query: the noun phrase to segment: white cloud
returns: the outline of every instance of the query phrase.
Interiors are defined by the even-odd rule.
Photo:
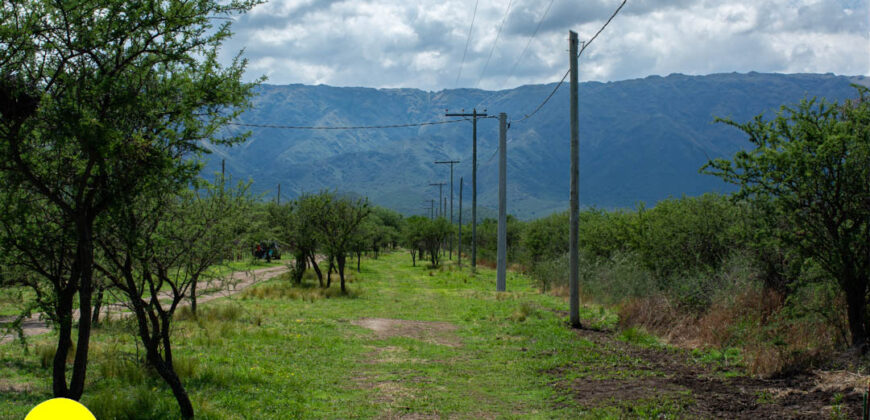
[[[544,0],[513,0],[511,10],[485,74],[482,73],[509,0],[480,0],[466,58],[462,63],[474,2],[454,0],[274,0],[257,7],[234,24],[235,37],[226,44],[227,58],[243,47],[251,63],[248,74],[251,79],[267,73],[270,83],[322,83],[340,86],[413,87],[434,90],[458,87],[475,87],[498,89],[531,83],[548,83],[559,79],[567,67],[567,29],[578,31],[581,40],[589,39],[620,2],[616,0],[590,0],[582,2],[556,0],[525,55],[518,59],[550,1]],[[581,60],[581,77],[585,80],[616,80],[677,72],[691,74],[739,71],[782,72],[828,72],[851,75],[870,75],[870,0],[630,0],[618,17],[587,50]],[[460,64],[463,72],[457,87]]]

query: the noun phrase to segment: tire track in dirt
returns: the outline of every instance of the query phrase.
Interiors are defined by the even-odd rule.
[[[204,292],[197,295],[197,303],[201,304],[216,299],[234,295],[256,283],[270,279],[289,271],[286,266],[276,266],[257,270],[239,271],[233,272],[230,276],[216,280],[201,281],[197,283],[197,290]],[[40,319],[41,313],[38,313],[24,319],[21,325],[25,338],[46,333],[53,331],[50,324]],[[101,307],[100,315],[103,320],[110,315],[124,317],[132,315],[126,303],[112,303]],[[17,338],[17,332],[9,331],[4,327],[0,327],[0,344],[10,343]],[[158,294],[161,301],[171,299],[172,294],[169,290]],[[15,317],[0,317],[0,326],[14,321]],[[217,284],[221,285],[221,290],[210,292],[208,288]],[[179,308],[191,305],[188,299],[179,304]],[[73,319],[79,319],[79,311],[73,310]]]
[[[571,394],[580,405],[588,408],[619,403],[628,416],[632,415],[632,402],[669,399],[683,405],[684,413],[692,418],[767,419],[804,419],[831,418],[837,410],[844,418],[860,418],[862,395],[853,384],[835,383],[830,380],[833,372],[807,372],[766,379],[742,376],[728,378],[716,373],[710,366],[692,361],[688,351],[670,348],[645,348],[617,340],[612,332],[578,330],[577,335],[596,344],[596,350],[609,355],[616,354],[640,361],[639,365],[612,366],[614,370],[636,371],[642,375],[633,377],[600,379],[559,379],[552,385]],[[546,373],[560,378],[566,378],[574,367],[565,366]]]

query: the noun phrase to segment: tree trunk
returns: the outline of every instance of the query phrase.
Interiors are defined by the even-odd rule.
[[[188,395],[177,375],[172,368],[167,366],[158,356],[155,361],[152,361],[152,364],[160,375],[170,387],[179,405],[179,408],[181,412],[181,417],[186,419],[194,417],[194,411]]]
[[[92,222],[85,217],[86,221],[80,221],[78,227],[77,262],[80,282],[79,287],[79,320],[76,350],[68,398],[78,401],[82,396],[84,389],[87,367],[92,312],[91,314],[92,304],[91,300],[93,291],[93,251]]]
[[[155,308],[149,308],[145,305],[140,296],[134,295],[136,289],[130,272],[124,274],[129,289],[128,296],[130,297],[137,323],[140,338],[146,350],[146,357],[148,362],[158,373],[170,387],[179,405],[182,418],[193,418],[194,412],[190,400],[173,367],[170,337],[170,328],[171,314],[164,313],[154,314]],[[164,353],[162,358],[159,349],[161,341]]]
[[[294,261],[295,265],[294,272],[294,279],[293,279],[296,284],[301,284],[301,283],[307,264],[306,258],[304,253],[296,253],[294,256]]]
[[[196,289],[197,283],[198,282],[195,281],[191,282],[191,284],[190,293],[191,291],[191,304],[190,306],[192,316],[193,314],[194,319],[196,318],[197,300]]]
[[[848,321],[851,335],[852,347],[864,354],[867,350],[867,333],[865,327],[867,303],[865,299],[866,291],[866,281],[856,280],[849,284],[856,286],[844,288],[846,293]]]
[[[92,319],[92,325],[95,326],[99,324],[100,319],[100,315],[105,287],[99,286],[97,290]]]
[[[358,252],[357,255],[357,269],[359,274],[361,271],[361,267],[360,263],[361,257],[361,252]]]
[[[346,260],[346,256],[343,253],[336,257],[337,259],[338,270],[340,278],[341,293],[346,294],[345,278],[344,273],[345,264]]]
[[[326,284],[326,288],[332,287],[331,286],[331,275],[333,271],[333,258],[334,257],[330,256],[328,265],[327,269]]]
[[[412,266],[415,267],[416,265],[416,251],[414,250],[410,250],[412,251],[409,251],[412,257]]]
[[[155,360],[151,363],[170,387],[179,405],[182,418],[193,418],[194,414],[193,408],[190,399],[173,367],[170,337],[170,322],[169,315],[164,313],[160,334],[163,342],[164,357],[162,359],[155,345],[153,353],[149,351],[149,355],[153,354]]]
[[[320,270],[313,253],[309,253],[309,257],[310,263],[316,274],[317,275],[320,286],[322,288],[324,287],[323,276],[321,270]]]
[[[71,333],[72,327],[72,301],[74,293],[74,290],[61,290],[59,294],[57,306],[57,318],[59,325],[59,334],[57,347],[53,362],[52,384],[54,397],[59,398],[69,398],[69,389],[66,382],[66,362],[69,352],[72,347]]]

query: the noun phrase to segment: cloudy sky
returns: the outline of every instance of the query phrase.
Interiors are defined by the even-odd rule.
[[[238,19],[232,28],[236,34],[226,45],[227,52],[245,49],[249,64],[248,79],[265,74],[272,85],[293,83],[377,87],[410,87],[436,91],[460,87],[495,89],[558,81],[568,68],[567,30],[577,31],[581,41],[591,38],[622,1],[615,0],[271,0]],[[584,53],[580,62],[580,80],[611,81],[674,73],[699,74],[752,71],[793,73],[806,72],[870,76],[870,0],[629,0],[621,12]]]

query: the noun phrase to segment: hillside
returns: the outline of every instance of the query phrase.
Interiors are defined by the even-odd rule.
[[[851,82],[867,83],[867,79],[817,74],[728,74],[701,76],[674,75],[605,83],[592,82],[580,84],[581,204],[606,208],[629,207],[640,201],[653,203],[667,197],[729,190],[719,179],[697,173],[708,158],[728,156],[748,144],[742,134],[729,126],[712,123],[716,115],[742,121],[763,112],[772,114],[779,106],[815,96],[839,100],[855,96]],[[430,92],[412,89],[377,89],[295,85],[261,85],[252,109],[239,118],[243,123],[312,126],[380,125],[443,120],[444,110],[469,110],[480,103],[491,115],[505,111],[513,122],[508,133],[508,211],[523,218],[535,218],[567,207],[568,183],[568,90],[564,85],[538,114],[524,121],[517,121],[536,106],[556,84],[524,86],[496,92],[468,89],[459,89]],[[465,197],[470,199],[471,163],[471,124],[466,122],[422,127],[360,130],[294,130],[254,127],[248,143],[229,149],[217,149],[209,158],[207,172],[218,171],[221,159],[226,159],[228,171],[237,178],[253,178],[255,191],[273,195],[279,182],[284,198],[326,188],[365,194],[374,202],[408,214],[422,213],[423,201],[437,196],[437,189],[427,183],[446,181],[450,174],[447,165],[433,165],[434,160],[455,159],[463,162],[456,166],[456,181],[465,177]],[[479,196],[482,215],[491,214],[497,203],[497,161],[493,158],[497,147],[498,125],[494,118],[479,122]]]

